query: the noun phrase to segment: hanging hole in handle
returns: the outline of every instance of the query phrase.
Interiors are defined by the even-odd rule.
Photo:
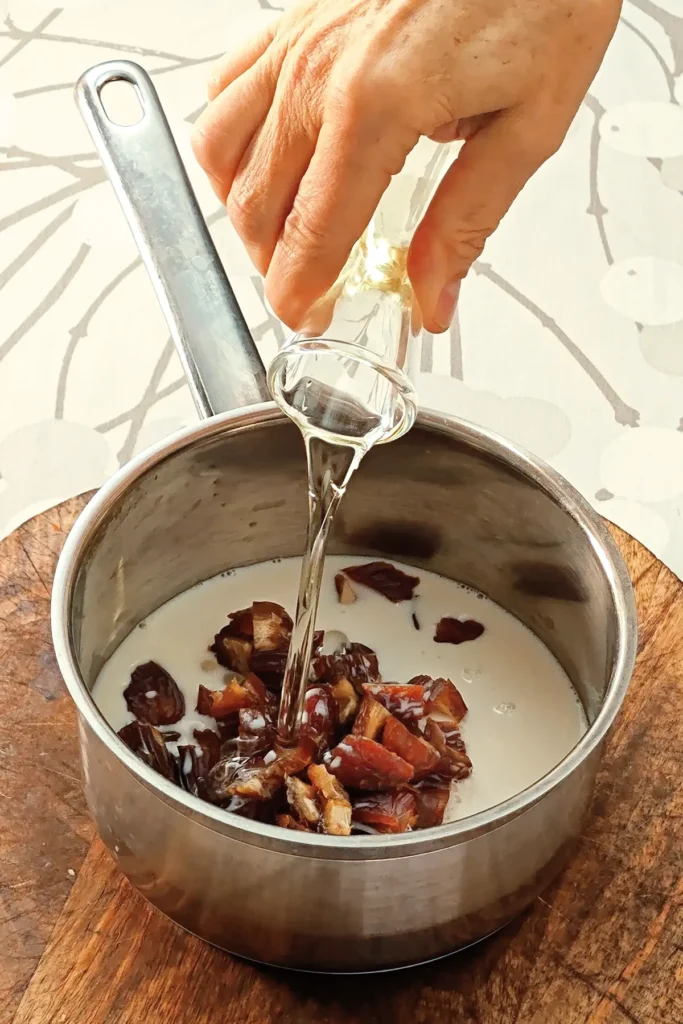
[[[106,115],[110,122],[120,127],[130,127],[139,123],[144,118],[144,111],[138,88],[135,84],[124,79],[112,79],[100,87],[99,92],[100,99]]]

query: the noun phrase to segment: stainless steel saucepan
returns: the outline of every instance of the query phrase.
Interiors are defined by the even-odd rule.
[[[87,801],[102,838],[124,873],[148,900],[187,930],[237,955],[290,968],[348,972],[387,969],[429,960],[466,946],[501,927],[536,897],[564,866],[589,805],[603,741],[622,703],[632,671],[636,646],[635,602],[625,567],[600,519],[566,481],[541,462],[500,438],[451,416],[423,411],[408,436],[370,452],[349,491],[330,546],[334,553],[394,557],[464,582],[484,592],[530,627],[558,658],[578,688],[591,728],[566,758],[530,788],[496,807],[450,825],[394,837],[371,836],[340,838],[291,832],[230,815],[182,791],[139,761],[101,717],[89,693],[105,661],[139,620],[182,591],[226,569],[303,552],[307,513],[304,451],[298,430],[267,399],[263,368],[217,257],[150,80],[136,64],[115,61],[87,71],[77,86],[78,101],[131,227],[174,335],[203,421],[138,456],[108,481],[84,511],[67,540],[57,571],[53,599],[53,635],[59,665],[77,708]],[[136,88],[144,114],[140,123],[122,128],[109,121],[99,95],[105,83],[124,79]]]

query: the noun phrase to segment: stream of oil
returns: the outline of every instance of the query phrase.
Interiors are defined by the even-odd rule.
[[[304,708],[316,617],[326,549],[334,517],[350,480],[366,450],[358,444],[335,443],[314,434],[304,434],[308,468],[308,495],[309,517],[306,549],[302,565],[295,619],[281,694],[278,722],[278,734],[281,744],[290,745],[295,744]]]
[[[309,513],[306,549],[302,565],[296,613],[282,689],[278,722],[278,735],[283,744],[290,745],[296,742],[304,706],[318,602],[326,549],[334,518],[351,479],[363,457],[374,444],[393,436],[400,414],[399,399],[391,382],[369,368],[361,367],[358,377],[369,371],[373,376],[372,388],[358,391],[364,399],[353,398],[349,391],[331,387],[321,382],[315,355],[308,354],[301,357],[301,365],[293,376],[295,384],[276,395],[278,401],[300,428],[305,443],[308,475],[308,507]]]
[[[274,399],[300,429],[305,443],[308,472],[308,497],[309,517],[306,549],[302,566],[296,614],[283,683],[278,722],[279,741],[286,745],[295,744],[303,711],[325,553],[335,515],[351,479],[365,454],[373,445],[400,436],[412,423],[415,408],[405,398],[411,388],[397,384],[397,366],[384,366],[357,346],[322,339],[291,344],[274,362],[268,377]],[[358,259],[351,262],[354,294],[363,287],[376,293],[379,299],[397,306],[399,339],[409,336],[410,310],[404,252],[383,247],[376,248],[381,257],[371,259],[361,240]]]

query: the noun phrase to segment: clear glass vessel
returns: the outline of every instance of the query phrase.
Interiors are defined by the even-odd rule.
[[[318,336],[295,335],[274,358],[268,370],[268,381],[274,399],[305,433],[310,431],[333,442],[352,443],[366,450],[374,444],[399,438],[413,425],[417,410],[417,398],[411,381],[419,356],[422,321],[406,271],[408,247],[413,234],[446,168],[455,155],[457,144],[438,144],[422,138],[409,156],[402,172],[394,177],[364,234],[356,244],[337,282],[312,312]]]

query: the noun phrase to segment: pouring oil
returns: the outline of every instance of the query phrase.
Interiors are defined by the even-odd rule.
[[[417,408],[416,395],[405,372],[412,341],[416,340],[412,295],[405,268],[405,252],[374,236],[370,228],[352,253],[335,293],[324,338],[311,339],[299,337],[279,352],[269,368],[268,379],[274,400],[302,431],[307,456],[309,517],[306,550],[302,564],[296,614],[282,690],[278,724],[280,741],[286,745],[296,742],[304,704],[325,553],[334,517],[353,474],[370,447],[398,438],[413,425]]]

